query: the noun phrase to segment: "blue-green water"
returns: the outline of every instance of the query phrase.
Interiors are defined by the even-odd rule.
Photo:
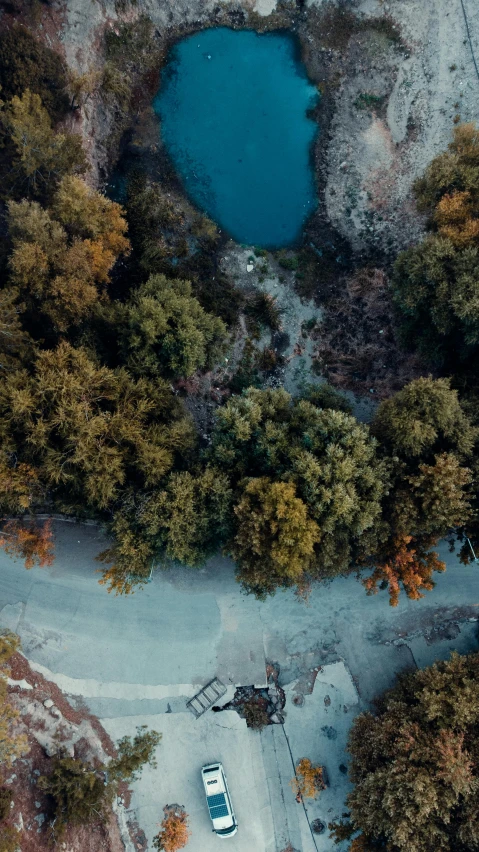
[[[186,38],[173,48],[162,74],[162,85],[153,105],[160,118],[162,139],[191,200],[239,242],[271,248],[291,245],[299,238],[304,221],[316,207],[316,193],[311,158],[311,145],[318,129],[317,124],[307,117],[307,110],[317,105],[318,91],[308,80],[298,55],[296,42],[291,36],[281,33],[258,34],[250,30],[235,31],[225,28],[214,28]]]

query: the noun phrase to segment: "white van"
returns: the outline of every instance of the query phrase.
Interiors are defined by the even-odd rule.
[[[213,825],[213,831],[220,837],[230,837],[236,834],[238,828],[224,771],[222,764],[218,762],[204,766],[201,771],[208,806],[210,815]]]

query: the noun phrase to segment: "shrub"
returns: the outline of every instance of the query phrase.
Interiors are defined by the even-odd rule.
[[[164,809],[165,816],[160,825],[161,830],[153,841],[154,848],[160,852],[176,852],[186,846],[191,833],[188,829],[188,816],[182,807],[174,805],[166,806]]]
[[[296,767],[296,776],[291,780],[291,785],[296,796],[303,798],[315,798],[326,786],[323,779],[323,771],[321,766],[312,764],[311,760],[307,758],[301,759]]]
[[[268,327],[275,331],[279,330],[281,326],[281,312],[278,307],[276,298],[269,295],[268,293],[261,292],[256,294],[246,302],[245,309],[246,315],[251,317],[255,322]]]
[[[241,712],[246,721],[247,727],[248,727],[254,730],[261,730],[270,723],[269,717],[266,711],[265,704],[265,700],[260,697],[255,699],[254,697],[247,701],[241,706]]]
[[[53,799],[56,824],[60,834],[64,831],[67,825],[84,825],[105,817],[105,812],[112,800],[112,791],[105,782],[104,770],[96,769],[79,760],[65,754],[61,754],[53,759],[52,770],[48,776],[40,776],[37,783],[39,788]]]
[[[369,93],[360,93],[356,99],[354,103],[355,107],[359,109],[379,109],[382,105],[384,101],[384,96],[379,96]]]
[[[15,734],[14,724],[20,713],[8,701],[7,681],[10,671],[7,665],[10,659],[19,647],[19,638],[14,634],[5,632],[0,634],[0,767],[5,766],[9,768],[16,759],[29,751],[27,736]]]
[[[314,405],[319,408],[341,411],[347,414],[352,414],[352,405],[346,397],[326,382],[316,385],[308,385],[305,392],[305,398]]]
[[[117,745],[118,755],[107,764],[90,764],[61,752],[53,758],[51,772],[38,778],[38,787],[53,799],[55,825],[61,835],[67,825],[83,825],[106,818],[120,782],[129,782],[136,779],[141,768],[146,764],[155,766],[154,752],[161,738],[157,731],[146,731],[146,726],[138,727],[136,737],[124,737]]]
[[[287,270],[293,271],[298,269],[299,265],[299,260],[297,256],[291,256],[281,253],[278,257],[278,264],[283,268]]]

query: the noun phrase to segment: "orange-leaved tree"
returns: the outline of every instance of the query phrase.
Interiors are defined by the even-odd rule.
[[[162,852],[174,852],[185,847],[191,834],[188,828],[188,816],[184,809],[180,806],[174,805],[167,805],[164,809],[165,816],[160,825],[160,831],[153,841],[154,848]]]
[[[393,540],[390,557],[375,567],[371,575],[362,581],[369,595],[378,592],[378,584],[387,583],[391,606],[398,606],[401,584],[408,598],[415,600],[424,597],[423,591],[429,591],[433,589],[435,584],[432,578],[434,571],[443,572],[446,568],[445,563],[441,561],[435,552],[414,541],[412,536],[402,534]]]
[[[50,521],[39,522],[24,513],[32,510],[36,501],[41,495],[43,490],[40,482],[38,470],[31,464],[19,463],[13,446],[10,453],[5,449],[0,458],[0,545],[8,554],[25,559],[25,568],[31,568],[37,564],[41,567],[53,564],[53,535]],[[4,436],[5,445],[8,446],[8,437]]]
[[[11,278],[23,301],[26,310],[33,316],[39,311],[52,322],[56,331],[63,332],[89,315],[95,303],[101,298],[105,298],[105,288],[109,281],[109,274],[119,255],[129,253],[129,242],[125,235],[127,226],[120,206],[90,188],[78,177],[70,175],[62,179],[49,208],[45,210],[37,201],[8,202],[8,223],[13,249],[10,259]]]
[[[323,776],[323,771],[321,766],[313,764],[309,758],[302,758],[299,762],[295,770],[295,776],[290,783],[296,796],[300,798],[315,798],[326,786]]]
[[[39,522],[33,519],[25,521],[12,519],[5,522],[0,533],[0,545],[9,555],[18,556],[24,560],[26,569],[30,569],[36,565],[43,567],[52,565],[54,560],[54,552],[53,533],[50,520]]]

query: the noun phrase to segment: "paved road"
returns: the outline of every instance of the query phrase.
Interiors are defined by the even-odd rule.
[[[343,659],[359,692],[358,710],[393,681],[396,672],[445,656],[454,648],[465,651],[477,647],[477,619],[479,615],[479,565],[461,566],[455,554],[440,549],[449,566],[445,575],[438,575],[436,589],[418,603],[401,598],[398,608],[389,607],[386,592],[370,598],[352,576],[314,589],[307,604],[284,591],[262,604],[241,593],[234,579],[233,565],[218,557],[200,571],[181,569],[158,573],[144,590],[126,598],[110,596],[97,582],[98,565],[93,557],[106,545],[95,527],[56,524],[57,556],[52,569],[28,571],[0,553],[0,624],[19,632],[24,652],[32,664],[72,695],[80,695],[113,733],[132,729],[144,718],[161,717],[156,728],[182,726],[186,760],[194,723],[185,712],[185,698],[216,674],[228,685],[265,684],[265,660],[279,664],[282,684],[291,684],[296,692],[311,693],[312,670],[319,665]],[[255,767],[256,800],[261,800],[264,772],[271,776],[271,755],[265,754],[265,766],[258,766],[258,741],[240,725],[235,731],[234,749],[245,750],[247,764]],[[276,849],[278,814],[274,813],[275,792],[269,780],[271,795],[254,824],[258,838],[258,852]],[[144,784],[136,799],[152,833],[157,823],[146,815],[152,807]],[[252,852],[251,837],[239,832],[234,846]],[[175,722],[162,715],[169,711],[178,714]],[[215,733],[205,727],[205,742]],[[202,850],[192,837],[190,849]],[[164,743],[160,748],[164,760],[168,750]],[[276,829],[271,828],[271,806]]]

